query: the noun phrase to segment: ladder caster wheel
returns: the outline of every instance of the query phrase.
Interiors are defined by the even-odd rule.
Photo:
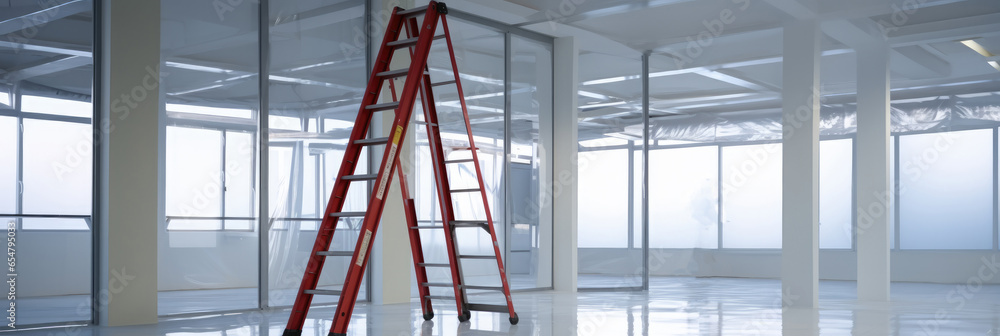
[[[471,316],[471,315],[470,311],[465,311],[460,315],[459,314],[458,318],[460,322],[465,322],[470,320]]]
[[[519,321],[517,314],[515,314],[509,318],[509,320],[512,325],[516,325]]]
[[[429,321],[433,319],[434,318],[434,314],[431,310],[431,312],[425,313],[424,312],[423,317],[425,321]]]

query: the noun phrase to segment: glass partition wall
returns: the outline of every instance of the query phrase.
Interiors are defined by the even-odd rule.
[[[8,257],[14,257],[7,273],[16,279],[16,291],[7,299],[12,307],[16,305],[16,322],[16,327],[88,322],[92,320],[92,244],[94,236],[92,217],[94,172],[93,167],[94,128],[92,97],[95,70],[92,53],[94,49],[95,13],[93,1],[83,0],[65,4],[37,1],[6,3],[0,13],[1,30],[0,57],[0,220],[11,243]]]
[[[633,58],[590,52],[579,54],[579,58],[578,175],[578,288],[583,289],[643,289],[644,283],[645,261],[643,247],[642,174],[643,170],[643,103],[642,60],[637,56]]]
[[[449,15],[448,21],[475,145],[479,148],[478,157],[490,209],[511,289],[551,288],[551,209],[544,188],[552,167],[546,165],[551,139],[551,125],[540,125],[539,114],[551,112],[552,91],[551,44],[505,32],[497,27]],[[415,186],[413,190],[419,222],[440,223],[441,217],[430,159],[427,131],[422,111],[414,111],[416,148]],[[442,139],[448,160],[470,159],[470,152],[448,148],[468,147],[466,128],[455,85],[434,87]],[[477,259],[461,260],[466,284],[498,287],[498,268],[494,261]],[[456,240],[463,254],[493,254],[489,233],[481,230],[457,230]],[[446,81],[454,77],[445,43],[433,44],[428,64],[433,81]],[[486,219],[478,193],[453,194],[456,216],[460,219]],[[453,189],[476,188],[475,168],[472,162],[448,164],[449,183]],[[447,258],[443,233],[429,230],[421,235],[425,258],[431,262],[445,262]],[[428,270],[428,279],[448,279],[447,269]],[[502,296],[476,299],[502,303]],[[444,288],[431,288],[433,294],[444,293]],[[495,291],[475,294],[496,295]]]
[[[372,47],[379,42],[382,20],[366,1],[275,0],[252,2],[218,13],[211,2],[182,1],[162,3],[163,102],[166,165],[165,218],[160,224],[159,313],[166,315],[290,306],[294,300],[367,83]],[[538,119],[552,110],[552,39],[453,10],[448,16],[460,74],[499,241],[513,289],[551,288],[551,195],[544,191],[552,173],[548,162],[552,126]],[[414,112],[417,167],[411,192],[416,198],[420,221],[440,220],[426,149],[426,136],[419,102]],[[464,122],[454,86],[435,87],[443,135],[449,145],[460,145],[465,137]],[[469,284],[497,285],[497,266],[484,260],[463,261]],[[341,289],[350,258],[328,257],[319,283],[325,289]],[[331,250],[352,251],[356,243],[360,219],[340,221]],[[453,76],[444,40],[433,47],[429,63],[434,80]],[[466,230],[459,238],[469,254],[493,252],[487,233]],[[356,181],[348,196],[344,211],[365,211],[370,185]],[[453,185],[475,183],[471,163],[449,166]],[[444,256],[443,238],[424,233],[424,247],[427,257]],[[475,199],[455,199],[460,216],[482,216]],[[356,173],[370,172],[370,153],[365,149]],[[316,296],[313,304],[336,304],[337,296]],[[371,296],[365,282],[358,297],[363,301]],[[190,31],[184,27],[204,27],[205,31]]]
[[[165,133],[165,218],[160,222],[158,251],[159,315],[165,315],[258,308],[258,240],[261,233],[258,217],[259,164],[258,147],[259,98],[258,71],[259,66],[257,37],[260,29],[257,6],[240,6],[224,15],[217,15],[211,3],[195,0],[163,1],[161,7],[161,76],[162,80],[161,131]],[[212,34],[193,31],[188,27],[201,27]]]

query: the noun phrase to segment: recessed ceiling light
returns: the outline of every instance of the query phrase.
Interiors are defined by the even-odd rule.
[[[988,50],[973,39],[964,40],[959,42],[961,43],[985,57],[993,57],[994,55],[988,51]]]

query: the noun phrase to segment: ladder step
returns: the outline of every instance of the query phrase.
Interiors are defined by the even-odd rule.
[[[387,137],[382,137],[378,138],[362,139],[354,141],[354,144],[359,145],[365,146],[376,145],[383,145],[388,143],[389,138]]]
[[[451,147],[452,150],[478,150],[478,148],[470,147],[467,146],[463,147]]]
[[[403,68],[401,69],[400,69],[385,71],[377,73],[376,75],[384,79],[389,79],[401,77],[407,75],[409,70],[408,68]]]
[[[427,5],[419,7],[400,11],[397,12],[397,15],[406,16],[411,16],[415,15],[422,14],[427,11]]]
[[[342,217],[340,218],[347,217],[364,217],[366,213],[364,212],[337,212],[329,214],[332,217]]]
[[[467,308],[472,311],[482,311],[504,313],[508,313],[509,311],[507,306],[505,305],[480,304],[475,304],[469,303]]]
[[[318,295],[330,295],[337,296],[341,294],[341,290],[304,290],[305,294]]]
[[[400,40],[389,42],[386,45],[390,47],[400,48],[404,48],[413,46],[417,44],[419,38],[419,37],[407,38],[409,39]],[[437,35],[432,38],[432,40],[436,40],[441,39],[445,37],[444,35]]]
[[[481,190],[478,188],[470,188],[468,189],[455,189],[449,190],[453,193],[472,192],[477,192]]]
[[[377,178],[377,174],[365,174],[361,175],[349,175],[345,176],[341,179],[351,181],[354,181],[375,180]]]
[[[455,297],[445,296],[439,296],[427,295],[429,296],[424,296],[425,298],[430,299],[434,299],[451,300],[455,300]]]
[[[418,266],[425,267],[446,267],[450,268],[450,264],[446,263],[418,263]]]
[[[457,163],[464,163],[473,162],[476,160],[469,158],[471,159],[465,159],[447,160],[445,162],[446,164]]]
[[[316,254],[318,255],[327,256],[353,256],[353,251],[320,251]]]
[[[487,222],[483,221],[450,221],[450,226],[457,228],[461,228],[465,227],[466,228],[470,227],[475,228],[481,228],[489,232],[489,226]]]
[[[444,226],[411,226],[410,229],[440,229],[444,228]]]
[[[495,286],[482,286],[468,285],[464,285],[462,286],[466,289],[479,290],[488,290],[503,291],[503,287]]]
[[[415,124],[420,125],[438,126],[438,124],[434,123],[428,123],[424,121],[414,121]]]
[[[367,111],[368,110],[375,111],[379,111],[395,109],[399,106],[399,102],[391,102],[387,103],[375,104],[366,106]]]
[[[433,87],[447,85],[454,84],[457,82],[454,80],[448,80],[450,81],[445,81],[433,83],[430,85]]]
[[[431,283],[425,282],[421,284],[424,287],[453,287],[453,284],[447,283]]]
[[[466,259],[496,259],[496,256],[490,255],[459,255],[459,258]]]

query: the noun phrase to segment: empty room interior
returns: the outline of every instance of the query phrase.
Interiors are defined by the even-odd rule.
[[[324,336],[453,335],[1000,335],[1000,0],[0,0],[0,214],[7,236],[2,335]]]

